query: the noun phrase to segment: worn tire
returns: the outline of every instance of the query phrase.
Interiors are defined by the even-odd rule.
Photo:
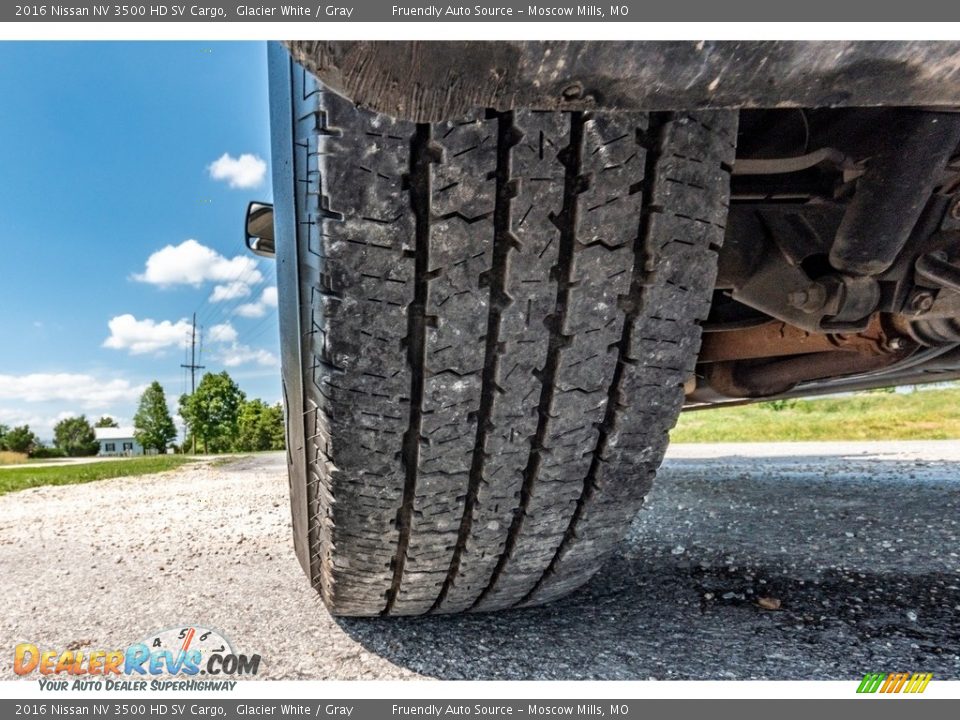
[[[502,113],[478,111],[460,120],[430,125],[407,123],[363,110],[323,88],[298,68],[292,86],[299,298],[281,289],[281,305],[300,304],[301,363],[284,362],[286,386],[302,387],[302,428],[306,471],[291,479],[304,516],[298,546],[306,549],[308,573],[333,614],[364,616],[458,612],[535,605],[559,598],[588,580],[622,537],[647,494],[683,401],[683,383],[691,377],[715,275],[717,249],[723,237],[736,130],[736,113],[605,114],[517,111]]]

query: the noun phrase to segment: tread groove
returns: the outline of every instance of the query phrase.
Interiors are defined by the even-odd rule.
[[[502,310],[512,301],[505,291],[508,268],[508,256],[517,242],[511,232],[512,201],[514,194],[511,173],[511,151],[521,138],[513,126],[513,112],[497,114],[497,160],[495,180],[495,202],[493,214],[493,241],[491,269],[485,276],[489,289],[489,303],[479,407],[476,418],[476,438],[472,454],[467,490],[457,538],[446,577],[436,599],[428,612],[438,612],[458,574],[465,547],[471,535],[474,511],[477,503],[479,488],[484,478],[487,439],[498,386],[497,382],[502,352],[500,333]]]
[[[649,274],[646,270],[652,258],[653,233],[650,220],[656,212],[648,207],[654,196],[656,168],[662,139],[661,135],[666,119],[662,113],[651,113],[650,124],[644,138],[644,145],[646,149],[644,176],[641,182],[643,207],[650,212],[641,212],[640,226],[634,245],[634,261],[621,338],[617,345],[617,361],[608,391],[604,417],[598,430],[597,442],[592,454],[591,463],[583,481],[583,486],[567,528],[549,563],[536,583],[514,606],[521,606],[530,601],[553,573],[566,548],[575,536],[577,526],[585,507],[591,502],[596,486],[596,478],[610,435],[615,429],[618,414],[622,407],[621,386],[625,365],[628,363],[633,327],[644,306],[644,289],[649,282]]]
[[[398,541],[393,563],[393,576],[390,588],[386,592],[386,603],[381,615],[389,615],[396,601],[403,575],[410,538],[411,521],[416,490],[422,428],[427,317],[426,312],[429,286],[431,190],[430,185],[430,151],[431,133],[429,124],[418,124],[411,144],[410,165],[410,203],[415,222],[414,297],[408,308],[408,331],[405,340],[408,362],[411,372],[411,386],[409,404],[409,427],[403,438],[401,453],[405,474],[402,502],[397,514]]]
[[[569,298],[574,251],[576,247],[576,225],[578,198],[583,186],[580,170],[583,139],[584,118],[582,113],[571,113],[569,146],[560,155],[565,168],[564,179],[563,208],[554,220],[560,230],[556,271],[557,289],[554,312],[548,326],[550,334],[546,362],[542,372],[537,374],[541,384],[536,433],[530,440],[531,446],[523,476],[518,506],[511,521],[504,547],[486,586],[472,605],[471,609],[481,603],[496,586],[513,552],[521,531],[533,488],[537,480],[542,459],[542,450],[546,436],[560,362],[560,352],[567,342],[562,332]]]

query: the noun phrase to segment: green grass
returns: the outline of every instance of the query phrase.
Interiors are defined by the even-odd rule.
[[[670,439],[676,443],[774,441],[869,440],[932,440],[960,438],[960,388],[949,387],[902,393],[870,393],[839,397],[789,401],[779,410],[764,404],[683,413]]]
[[[36,467],[24,466],[0,470],[0,495],[20,490],[43,485],[58,485],[84,483],[111,478],[143,475],[161,472],[176,468],[196,459],[179,455],[161,455],[95,463],[46,467]]]

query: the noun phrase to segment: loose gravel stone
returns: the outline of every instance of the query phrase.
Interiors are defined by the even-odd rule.
[[[156,630],[193,622],[221,629],[241,652],[262,654],[261,678],[320,679],[394,679],[428,677],[455,679],[859,679],[865,672],[914,666],[941,679],[960,679],[960,536],[959,442],[675,446],[629,536],[591,583],[567,600],[542,607],[499,613],[388,619],[332,619],[305,578],[293,554],[284,456],[260,455],[216,467],[203,463],[160,475],[33,489],[0,497],[0,649],[25,640],[53,649],[79,643],[88,648],[124,647]],[[11,653],[0,653],[0,677],[12,678]],[[758,597],[779,599],[777,611],[761,608]]]

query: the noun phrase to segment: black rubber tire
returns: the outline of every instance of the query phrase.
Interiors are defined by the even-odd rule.
[[[284,367],[286,373],[302,373],[307,469],[305,494],[310,575],[333,614],[363,616],[487,610],[539,604],[561,597],[590,578],[624,534],[648,491],[683,401],[683,383],[691,377],[716,272],[716,251],[723,239],[737,118],[734,112],[599,115],[553,112],[478,112],[461,120],[431,125],[407,123],[365,111],[320,87],[304,72],[294,92],[301,324],[304,334],[303,367]]]

